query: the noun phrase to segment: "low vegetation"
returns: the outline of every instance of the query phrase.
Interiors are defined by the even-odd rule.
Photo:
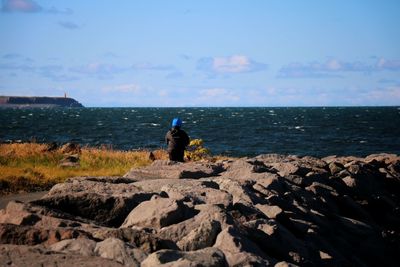
[[[104,146],[99,148],[87,147],[82,147],[72,144],[67,144],[60,146],[53,144],[25,143],[13,143],[11,144],[0,144],[0,195],[11,193],[47,190],[57,183],[64,182],[68,177],[83,176],[121,176],[128,172],[132,167],[141,167],[149,165],[153,160],[160,159],[168,159],[168,153],[164,150],[158,150],[150,152],[145,150],[131,151],[125,151],[115,150],[108,146]],[[225,158],[220,156],[212,157],[209,149],[206,148],[202,139],[194,139],[190,143],[185,154],[186,160],[193,161],[205,160],[212,161]]]
[[[190,160],[195,161],[207,159],[211,159],[211,153],[209,149],[204,147],[204,143],[202,139],[195,139],[191,140],[186,152],[185,153],[186,158]]]
[[[74,149],[65,145],[59,148],[49,144],[28,143],[16,144],[0,144],[0,194],[4,194],[25,191],[30,191],[47,190],[57,183],[65,181],[67,178],[77,176],[119,176],[124,175],[131,167],[142,167],[150,164],[149,151],[120,151],[107,147],[95,148],[85,147],[81,148],[77,147]],[[167,153],[162,150],[153,151],[154,159],[167,159]],[[72,160],[70,165],[64,163]]]

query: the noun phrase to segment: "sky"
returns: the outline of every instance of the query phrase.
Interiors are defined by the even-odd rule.
[[[97,107],[156,107],[295,106],[400,106],[400,0],[338,0],[332,1],[310,0],[228,0],[171,0],[167,1],[99,0],[93,1],[71,0],[1,0],[0,15],[0,95],[27,96],[62,96],[66,93],[86,106]]]

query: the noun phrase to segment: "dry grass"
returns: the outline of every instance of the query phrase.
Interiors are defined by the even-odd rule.
[[[79,167],[63,167],[59,164],[62,159],[74,152],[66,153],[60,148],[52,151],[48,151],[49,145],[33,143],[25,143],[21,144],[0,144],[0,194],[13,192],[28,191],[46,190],[55,184],[61,182],[70,177],[77,176],[119,176],[125,174],[131,167],[141,167],[151,164],[148,151],[120,151],[107,148],[97,148],[83,147],[79,153]],[[166,159],[167,155],[165,151],[159,150],[154,152],[155,159]]]

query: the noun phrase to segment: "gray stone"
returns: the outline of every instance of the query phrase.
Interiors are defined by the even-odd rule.
[[[68,253],[69,252],[75,252],[81,255],[86,256],[93,256],[95,255],[94,251],[96,246],[96,242],[92,240],[84,238],[80,238],[78,239],[69,239],[63,240],[54,244],[53,244],[49,247],[52,251]]]
[[[105,240],[98,243],[97,244],[94,250],[95,254],[103,258],[110,259],[126,266],[140,266],[140,261],[143,260],[144,256],[136,253],[136,256],[139,256],[139,259],[135,259],[135,253],[133,252],[133,248],[129,246],[119,239],[113,238],[109,238]]]
[[[222,231],[218,236],[214,247],[218,248],[223,251],[228,262],[229,266],[250,266],[254,265],[261,266],[269,266],[271,261],[258,247],[258,246],[248,239],[243,235],[236,229],[231,226]]]
[[[157,197],[147,201],[141,203],[129,213],[128,217],[125,220],[121,227],[126,227],[137,226],[154,228],[158,229],[172,224],[178,223],[183,220],[184,220],[186,212],[189,208],[180,201],[175,200],[170,198],[165,198]]]
[[[124,175],[124,177],[133,178],[138,180],[149,179],[195,179],[214,176],[218,175],[219,173],[223,171],[222,165],[218,164],[211,163],[191,162],[185,163],[177,162],[166,160],[155,160],[150,166],[137,169],[134,168]]]
[[[218,249],[210,247],[195,251],[185,252],[174,250],[161,250],[154,253],[148,256],[141,264],[142,267],[165,266],[202,266],[219,267],[223,267],[227,266],[227,263],[224,254]]]
[[[20,245],[6,245],[2,244],[0,247],[0,262],[2,266],[25,266],[40,267],[44,266],[55,267],[85,266],[90,267],[99,267],[97,266],[112,267],[123,266],[123,265],[115,261],[99,257],[89,256],[83,256],[76,253],[65,253],[53,252],[42,247],[35,246],[35,247]]]

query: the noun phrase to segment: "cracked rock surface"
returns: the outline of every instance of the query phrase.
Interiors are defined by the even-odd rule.
[[[130,170],[124,177],[75,177],[55,186],[41,199],[27,203],[12,201],[0,213],[0,266],[226,266],[398,266],[398,253],[400,249],[400,157],[392,154],[382,154],[370,155],[364,158],[332,156],[321,158],[266,154],[251,158],[244,158],[211,162],[196,162],[180,163],[168,161],[156,161],[148,167]]]

